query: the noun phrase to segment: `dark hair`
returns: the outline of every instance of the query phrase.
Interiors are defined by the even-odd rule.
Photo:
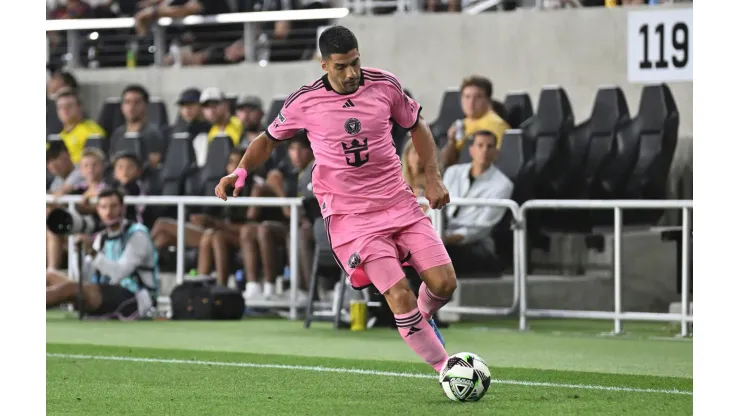
[[[311,148],[309,139],[308,138],[305,130],[299,130],[290,140],[290,144],[297,144],[306,148]]]
[[[461,85],[460,90],[461,94],[466,87],[473,86],[479,88],[483,91],[486,98],[490,99],[493,94],[493,86],[490,80],[484,77],[474,75],[464,79]]]
[[[481,136],[485,136],[493,138],[494,142],[494,146],[498,147],[498,137],[492,132],[488,130],[480,130],[475,132],[469,136],[469,146],[472,146],[474,142],[475,137],[481,135]]]
[[[116,188],[109,187],[104,189],[98,194],[98,200],[102,199],[107,197],[116,196],[121,204],[123,204],[123,201],[124,195],[122,191]]]
[[[138,156],[134,151],[130,150],[122,150],[114,154],[112,161],[113,167],[119,160],[124,159],[128,159],[132,161],[141,169],[142,167],[142,163]]]
[[[345,27],[337,25],[334,25],[324,30],[319,38],[319,48],[322,58],[327,59],[332,54],[345,54],[352,50],[358,48],[358,43],[356,37],[350,30]]]
[[[65,144],[62,140],[54,140],[47,143],[46,158],[47,163],[51,161],[56,159],[64,153],[68,153],[68,150]]]
[[[149,94],[147,90],[142,86],[138,84],[133,84],[126,86],[121,95],[122,100],[124,95],[130,92],[134,92],[140,94],[145,103],[149,103]]]

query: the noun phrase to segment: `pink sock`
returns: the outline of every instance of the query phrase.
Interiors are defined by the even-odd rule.
[[[431,319],[434,313],[435,313],[444,305],[449,302],[450,298],[446,298],[440,297],[432,293],[423,281],[419,289],[418,300],[417,304],[418,308],[425,320]]]
[[[438,372],[441,370],[448,357],[446,352],[429,323],[424,319],[418,309],[415,309],[410,312],[398,315],[394,315],[398,330],[404,341],[426,362],[430,365]]]

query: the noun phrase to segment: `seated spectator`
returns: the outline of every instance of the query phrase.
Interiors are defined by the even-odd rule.
[[[226,286],[230,273],[229,253],[239,245],[239,232],[246,219],[246,207],[225,206],[223,218],[210,217],[206,219],[203,224],[206,229],[201,235],[199,244],[198,263],[198,274],[203,275],[209,275],[215,266],[218,284]],[[232,172],[237,168],[244,151],[234,147],[231,152],[225,170],[227,174]],[[234,189],[229,189],[230,196]]]
[[[261,133],[267,128],[262,122],[264,115],[263,105],[261,100],[258,96],[241,95],[238,99],[236,105],[236,116],[241,122],[244,127],[244,131],[240,145],[245,148]]]
[[[440,152],[440,158],[443,166],[448,166],[457,163],[460,151],[466,143],[465,139],[469,138],[474,132],[486,130],[493,133],[500,143],[505,131],[510,128],[509,124],[498,114],[492,108],[493,103],[492,99],[493,89],[492,83],[486,77],[472,76],[464,80],[460,89],[461,95],[461,105],[465,118],[463,119],[464,129],[462,137],[458,137],[456,122],[448,129],[447,142]]]
[[[288,239],[288,220],[290,216],[290,207],[284,207],[276,218],[267,220],[257,223],[253,222],[245,224],[242,228],[240,234],[240,245],[245,266],[246,284],[245,297],[253,299],[262,296],[269,298],[275,295],[275,288],[274,284],[277,273],[277,246],[284,247]],[[305,175],[310,175],[313,164],[313,153],[305,133],[300,134],[291,140],[289,151],[290,166],[284,166],[271,170],[268,174],[264,186],[253,186],[252,196],[263,196],[294,197],[298,196],[298,184]],[[305,295],[309,273],[301,273],[303,276],[300,289]],[[257,279],[259,263],[261,264],[264,280],[262,289]],[[248,218],[254,218],[256,207],[250,207],[247,214]]]
[[[143,164],[135,152],[124,150],[115,154],[112,161],[113,169],[113,179],[107,186],[118,190],[127,196],[145,196],[148,190],[145,182],[142,177],[144,172]],[[147,206],[141,205],[128,205],[126,212],[126,218],[132,222],[144,222],[144,212]]]
[[[88,254],[84,271],[88,271],[90,283],[83,284],[82,291],[83,307],[87,313],[94,316],[124,319],[133,319],[148,315],[156,301],[159,286],[158,259],[146,226],[132,223],[123,218],[124,206],[122,193],[113,189],[105,189],[99,195],[99,200],[96,207],[97,214],[106,227],[104,231],[99,233]],[[57,271],[46,271],[46,308],[66,303],[76,303],[80,284]]]
[[[114,154],[122,150],[131,148],[125,146],[124,141],[133,134],[138,136],[142,140],[144,147],[142,156],[147,158],[148,165],[154,167],[158,166],[162,159],[165,141],[160,130],[157,126],[147,122],[147,114],[149,102],[149,93],[145,88],[139,85],[129,85],[124,90],[121,96],[121,111],[125,119],[125,123],[116,129],[111,136],[111,153]]]
[[[93,215],[95,212],[95,206],[90,203],[90,199],[97,197],[100,191],[105,189],[104,174],[106,163],[106,157],[100,149],[90,148],[83,151],[82,158],[78,168],[84,181],[69,193],[82,195],[83,201],[78,204],[76,208],[79,213],[85,215]]]
[[[200,100],[203,110],[204,117],[212,126],[208,133],[207,139],[209,144],[217,135],[225,135],[231,138],[235,147],[239,145],[244,128],[239,118],[232,116],[229,108],[229,104],[224,94],[217,88],[212,87],[204,90],[201,95]]]
[[[95,122],[89,119],[84,119],[81,102],[76,93],[72,90],[66,90],[59,93],[56,102],[57,113],[63,127],[59,135],[60,139],[64,142],[73,163],[76,164],[80,161],[84,147],[88,139],[94,137],[105,137],[105,131]]]
[[[47,169],[55,176],[47,192],[57,197],[72,193],[76,189],[83,185],[85,181],[79,169],[72,163],[71,158],[64,143],[60,140],[47,143],[47,150],[46,154],[47,164]],[[61,268],[65,249],[65,241],[62,237],[46,230],[46,248],[47,268],[51,270],[56,270]],[[56,206],[53,204],[47,204],[47,214]]]
[[[444,214],[445,223],[443,241],[456,268],[459,272],[486,270],[491,270],[495,260],[495,250],[491,236],[493,227],[504,217],[507,209],[503,207],[485,206],[453,206],[446,207]],[[488,131],[475,132],[469,145],[472,162],[448,167],[444,174],[443,182],[448,189],[451,198],[505,199],[509,199],[513,190],[513,183],[493,165],[498,153],[496,135]]]
[[[175,135],[186,133],[194,148],[198,166],[204,166],[207,152],[207,134],[211,127],[209,123],[204,120],[200,103],[201,90],[195,88],[189,88],[182,91],[177,101],[178,109],[178,116],[174,124],[169,127],[170,136],[167,140],[172,140]]]

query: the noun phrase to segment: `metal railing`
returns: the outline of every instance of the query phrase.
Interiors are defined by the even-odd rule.
[[[167,17],[160,17],[152,27],[154,42],[153,48],[155,65],[162,65],[167,48],[166,41],[166,28],[173,26],[191,26],[233,24],[243,23],[244,27],[244,37],[245,61],[256,61],[257,33],[257,24],[266,22],[281,21],[310,20],[331,20],[346,17],[349,13],[349,9],[345,8],[320,9],[231,13],[207,16],[189,16],[182,19],[174,19]],[[45,31],[67,31],[67,66],[72,67],[78,67],[80,63],[80,31],[87,31],[117,29],[133,29],[135,25],[135,19],[131,17],[122,18],[45,20]]]
[[[562,318],[601,319],[614,321],[614,334],[622,334],[622,320],[672,322],[679,322],[681,326],[681,336],[688,336],[688,323],[693,321],[693,316],[689,316],[688,309],[689,235],[691,226],[688,210],[693,209],[693,201],[671,200],[530,200],[520,206],[520,213],[523,219],[522,232],[519,242],[520,277],[521,281],[519,308],[520,315],[519,330],[527,330],[527,317]],[[539,209],[612,209],[614,213],[614,254],[613,269],[614,291],[614,312],[554,310],[531,309],[527,307],[527,277],[526,212]],[[681,314],[638,312],[622,312],[622,237],[623,227],[622,214],[624,209],[682,209],[682,222],[681,301]]]
[[[513,287],[514,297],[511,307],[470,307],[446,305],[445,312],[491,316],[515,314],[519,310],[519,330],[527,330],[527,318],[572,318],[614,320],[614,334],[622,334],[622,321],[680,322],[682,336],[689,335],[688,324],[693,322],[693,314],[688,314],[689,294],[688,286],[691,221],[688,211],[693,209],[693,200],[530,200],[520,206],[511,200],[488,200],[465,198],[453,198],[449,205],[472,206],[494,206],[507,208],[513,214]],[[614,311],[582,311],[531,309],[527,307],[527,231],[526,212],[539,209],[612,209],[614,213],[614,261],[613,268],[614,290]],[[680,314],[647,312],[623,312],[622,307],[622,237],[623,229],[622,214],[624,209],[682,209],[681,245],[681,310]],[[289,308],[290,319],[297,319],[299,305],[297,301],[298,273],[298,221],[301,198],[257,198],[247,197],[231,199],[225,202],[215,197],[195,196],[146,196],[140,197],[128,196],[124,199],[127,204],[148,205],[175,205],[177,209],[177,227],[176,282],[181,284],[184,278],[185,206],[231,206],[290,207],[290,247],[289,260],[291,288],[289,301],[266,301],[257,306]],[[67,204],[71,207],[82,200],[81,196],[64,196],[59,199],[47,194],[46,203]],[[437,233],[442,236],[442,211],[434,210],[430,216]],[[420,203],[427,203],[426,199],[420,198]]]

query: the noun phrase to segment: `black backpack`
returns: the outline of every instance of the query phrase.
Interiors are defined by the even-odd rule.
[[[234,289],[217,285],[215,279],[209,278],[205,279],[190,279],[174,288],[170,296],[172,315],[172,320],[239,320],[243,315],[245,307],[245,302],[241,293]]]

